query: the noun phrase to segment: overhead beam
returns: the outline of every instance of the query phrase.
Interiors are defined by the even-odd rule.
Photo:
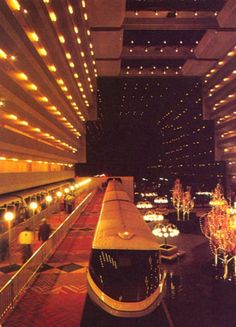
[[[127,18],[127,16],[124,20],[123,26],[125,30],[197,30],[212,29],[216,29],[220,27],[215,17],[209,18],[202,18],[198,19],[194,18],[141,18]]]

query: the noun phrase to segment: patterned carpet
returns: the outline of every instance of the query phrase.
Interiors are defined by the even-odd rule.
[[[103,194],[97,193],[85,211],[80,217],[56,252],[46,265],[42,268],[38,278],[31,288],[17,306],[12,314],[3,324],[3,326],[10,327],[33,327],[55,327],[69,327],[80,326],[81,319],[86,296],[86,269],[88,262],[93,236],[100,211]]]

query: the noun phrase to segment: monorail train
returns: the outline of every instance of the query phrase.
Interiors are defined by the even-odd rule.
[[[112,315],[122,317],[140,317],[150,313],[160,304],[164,292],[165,276],[165,272],[162,273],[159,266],[159,246],[149,227],[145,223],[142,217],[126,193],[122,188],[122,184],[116,180],[111,180],[108,184],[104,198],[102,208],[93,241],[92,248],[87,276],[88,293],[93,302]]]

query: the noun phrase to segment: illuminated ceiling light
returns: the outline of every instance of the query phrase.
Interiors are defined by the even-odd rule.
[[[212,73],[216,72],[216,69],[211,69],[210,72]]]
[[[76,78],[79,78],[79,76],[76,72],[73,76]]]
[[[157,17],[158,15],[158,11],[156,9],[155,14]]]
[[[78,36],[77,41],[78,42],[76,43],[81,44],[81,40]]]
[[[217,16],[218,14],[217,10],[215,13],[214,11],[214,16]]]
[[[227,55],[228,56],[234,56],[234,51],[230,51]]]
[[[81,2],[83,8],[87,7],[86,6],[85,1],[83,0]]]
[[[39,40],[39,39],[38,35],[34,32],[31,32],[27,33],[27,34],[29,38],[32,42],[38,42]]]
[[[88,20],[88,16],[87,13],[84,13],[84,18],[86,22]]]
[[[32,131],[39,132],[41,132],[41,129],[39,128],[32,128]]]
[[[56,72],[57,69],[56,68],[54,65],[49,65],[48,68],[51,72]]]
[[[87,30],[87,35],[90,36],[91,35],[90,30]]]
[[[45,48],[38,48],[37,50],[40,55],[43,56],[47,56],[47,50],[46,52]]]
[[[56,80],[59,85],[64,85],[64,81],[62,79],[58,79]]]
[[[69,89],[65,86],[62,86],[61,89],[65,92],[69,91],[67,90]]]
[[[62,43],[65,43],[65,38],[61,35],[58,36],[60,43],[64,44]]]
[[[137,16],[139,15],[139,14],[137,10],[135,12],[136,17]]]
[[[0,160],[7,160],[6,157],[0,157]]]
[[[16,58],[15,56],[11,56],[10,58],[13,62],[14,60],[15,62]]]
[[[3,59],[7,59],[7,55],[1,48],[0,50],[0,58]]]
[[[39,100],[43,102],[48,102],[49,101],[47,97],[43,96],[45,97],[40,97]]]
[[[71,15],[72,13],[73,15],[73,8],[70,4],[68,7],[68,10]]]
[[[74,31],[77,35],[79,32],[78,27],[76,26],[74,26]]]
[[[198,16],[198,12],[196,10],[194,13],[194,16]]]
[[[84,57],[85,55],[83,51],[81,51],[80,55],[81,53],[81,57]]]
[[[235,74],[236,74],[236,70],[233,70],[232,73]]]
[[[75,66],[73,62],[69,62],[69,66],[72,68],[76,67]]]
[[[6,0],[7,4],[10,8],[10,9],[14,11],[18,11],[22,8],[21,7],[18,1],[16,0]]]
[[[12,114],[5,116],[9,119],[14,120],[18,120],[18,117],[16,115]]]
[[[43,0],[43,2],[47,4],[50,3],[50,0]]]
[[[224,61],[220,61],[219,60],[218,65],[223,65],[224,63]]]
[[[52,22],[56,22],[57,20],[56,14],[52,11],[50,11],[49,14],[50,18]]]
[[[94,55],[94,51],[90,51],[91,55],[93,56]]]
[[[30,124],[26,121],[20,121],[19,124],[24,126],[28,126]]]
[[[0,107],[5,105],[4,104],[4,103],[1,99],[0,101]]]
[[[34,90],[33,91],[37,90],[37,86],[34,84],[30,84],[26,87],[30,90]]]
[[[89,44],[90,49],[94,48],[93,47],[92,43],[89,43]]]
[[[28,80],[28,76],[26,74],[22,73],[16,73],[16,77],[21,80]]]

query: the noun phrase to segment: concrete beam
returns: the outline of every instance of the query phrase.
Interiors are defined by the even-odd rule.
[[[236,31],[226,31],[208,30],[205,34],[196,48],[195,47],[194,53],[196,57],[196,58],[203,59],[213,59],[217,60],[220,59],[234,46],[236,38]]]
[[[182,72],[184,76],[202,76],[206,74],[209,70],[210,69],[215,65],[216,61],[214,60],[202,60],[190,59],[186,61],[184,65],[183,64]]]
[[[86,2],[88,12],[90,28],[109,27],[117,28],[122,26],[125,15],[126,4],[126,0],[90,0]]]
[[[121,60],[119,59],[117,60],[97,60],[96,63],[97,68],[99,76],[115,76],[119,75],[121,67]]]
[[[220,27],[229,28],[236,28],[236,1],[234,0],[228,0],[224,7],[220,12],[217,18],[218,22]]]
[[[119,59],[121,55],[123,42],[123,29],[119,29],[121,30],[109,31],[94,31],[91,33],[92,41],[93,42],[96,59],[106,59],[104,58],[113,59]]]

